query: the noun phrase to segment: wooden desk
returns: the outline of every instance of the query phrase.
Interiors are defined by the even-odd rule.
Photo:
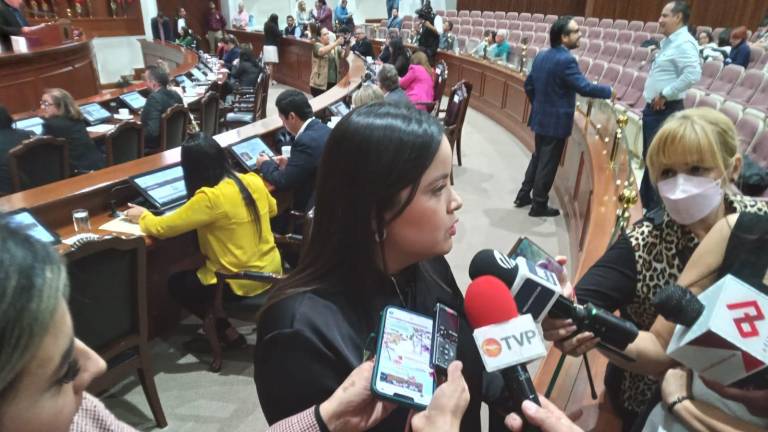
[[[27,207],[44,224],[65,238],[73,234],[71,215],[72,209],[83,208],[89,211],[94,229],[109,220],[110,200],[120,207],[138,198],[138,194],[128,183],[128,177],[180,162],[180,148],[157,154],[83,175],[0,198],[0,212]],[[147,237],[147,266],[150,318],[150,334],[155,336],[176,325],[179,318],[179,309],[167,296],[167,279],[170,274],[185,268],[194,268],[200,261],[194,234],[190,233],[173,239],[159,240]],[[267,143],[271,143],[273,134],[283,126],[278,116],[272,116],[246,126],[220,134],[216,138],[222,145],[227,146],[244,138],[258,135],[264,137]],[[349,60],[350,64],[349,75],[350,85],[346,87],[336,86],[320,97],[311,100],[312,108],[317,112],[342,99],[357,88],[365,65],[353,54]],[[140,86],[128,89],[112,91],[86,100],[104,102],[126,91],[137,90]],[[311,53],[312,45],[305,42],[301,46],[308,57]],[[278,204],[283,206],[285,199],[278,195]]]

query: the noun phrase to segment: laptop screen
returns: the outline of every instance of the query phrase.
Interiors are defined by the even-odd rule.
[[[197,81],[207,81],[207,78],[205,74],[196,68],[192,68],[191,70],[190,68],[190,72]]]
[[[183,176],[183,170],[179,164],[174,166],[157,170],[138,176],[132,178],[133,183],[142,190],[142,193],[149,198],[161,209],[186,200],[187,194]]]
[[[346,115],[350,110],[342,100],[331,105],[330,109],[334,115],[342,117]]]
[[[87,104],[80,107],[81,112],[86,119],[89,124],[94,124],[100,123],[108,119],[112,116],[107,110],[97,103],[90,103],[92,104]]]
[[[145,98],[139,93],[134,91],[121,95],[120,99],[128,105],[130,109],[136,111],[140,111],[144,106],[146,102],[146,98]]]
[[[16,121],[14,124],[14,128],[17,129],[26,130],[32,132],[37,135],[42,134],[43,124],[43,119],[39,117],[34,117]]]
[[[252,171],[256,169],[256,161],[260,154],[260,153],[264,153],[273,158],[274,154],[270,148],[265,144],[261,138],[257,137],[253,137],[229,147],[237,159],[250,170]]]
[[[194,87],[194,83],[187,77],[184,75],[179,75],[175,78],[179,85],[185,88],[192,87]]]
[[[3,215],[2,214],[2,219],[7,222],[10,226],[15,228],[43,242],[51,244],[58,244],[59,240],[58,236],[52,233],[46,228],[26,209],[16,211]]]

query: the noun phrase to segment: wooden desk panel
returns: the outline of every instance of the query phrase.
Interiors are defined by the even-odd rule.
[[[68,91],[77,99],[93,95],[99,93],[99,81],[90,39],[73,42],[56,47],[34,49],[27,53],[8,53],[0,54],[0,103],[13,113],[37,109],[42,92],[45,88],[60,87]]]

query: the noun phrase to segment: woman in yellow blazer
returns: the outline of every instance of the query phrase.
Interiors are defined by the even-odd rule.
[[[168,215],[156,216],[140,206],[132,206],[125,215],[132,221],[139,224],[143,233],[160,238],[173,237],[193,230],[197,231],[200,251],[205,258],[205,264],[196,271],[189,270],[174,274],[169,278],[169,290],[172,297],[192,313],[202,319],[213,300],[216,271],[233,272],[248,270],[282,274],[281,258],[274,241],[269,219],[277,214],[276,201],[270,194],[261,178],[255,174],[237,174],[230,167],[225,152],[215,140],[203,134],[196,134],[189,138],[181,147],[181,163],[189,200],[181,207]],[[269,288],[268,284],[249,281],[231,281],[224,293],[224,301],[234,301],[259,294]],[[246,341],[225,318],[218,318],[216,324],[220,339],[227,345],[242,345]]]

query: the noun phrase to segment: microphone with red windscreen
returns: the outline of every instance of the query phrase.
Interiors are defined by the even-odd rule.
[[[487,372],[499,371],[505,382],[505,386],[515,408],[520,413],[523,401],[528,400],[540,405],[536,390],[525,365],[529,361],[542,357],[547,353],[535,323],[530,314],[519,315],[517,305],[506,284],[494,276],[479,276],[469,285],[465,297],[465,312],[470,324],[474,328],[473,336]],[[528,425],[526,431],[539,430]]]

